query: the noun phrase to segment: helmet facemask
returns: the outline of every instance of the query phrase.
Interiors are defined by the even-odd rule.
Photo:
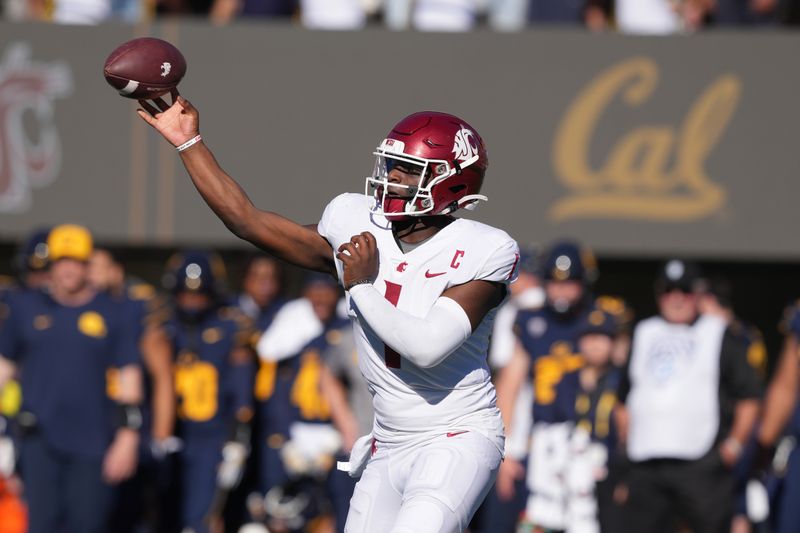
[[[448,206],[435,205],[434,195],[435,187],[478,160],[477,156],[462,162],[422,158],[403,153],[404,143],[393,139],[387,139],[375,150],[376,161],[372,176],[366,178],[365,193],[370,203],[370,212],[384,214],[389,220],[397,221],[419,216],[448,214],[462,207],[469,209],[479,200],[487,200],[484,195],[468,195]],[[417,186],[393,183],[389,179],[389,173],[397,166],[402,166],[405,173],[420,176]]]

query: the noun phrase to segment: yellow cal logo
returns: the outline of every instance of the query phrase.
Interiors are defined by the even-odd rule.
[[[590,163],[591,146],[603,114],[617,97],[628,107],[640,106],[648,101],[658,84],[659,70],[654,61],[648,58],[633,58],[610,68],[595,79],[574,101],[557,129],[554,148],[554,167],[559,180],[574,193],[558,201],[550,208],[548,215],[554,221],[582,218],[638,219],[660,221],[687,221],[702,218],[720,209],[726,201],[726,194],[722,187],[710,180],[705,168],[705,162],[725,131],[737,107],[741,93],[741,81],[735,76],[728,74],[720,76],[698,97],[679,128],[666,125],[643,125],[629,132],[615,143],[602,166],[594,169]]]
[[[78,330],[85,335],[93,337],[104,337],[107,333],[106,325],[104,319],[99,313],[92,311],[88,311],[81,314],[78,319]]]

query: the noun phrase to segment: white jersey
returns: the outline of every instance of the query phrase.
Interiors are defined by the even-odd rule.
[[[503,450],[503,429],[487,362],[488,342],[496,309],[491,310],[469,338],[440,364],[431,368],[419,368],[387,348],[360,315],[348,297],[348,310],[354,325],[360,368],[372,392],[375,415],[373,434],[378,442],[401,444],[424,441],[446,432],[470,430],[484,434]],[[328,240],[334,250],[357,234],[368,230],[376,237],[380,264],[374,287],[399,309],[415,317],[425,317],[446,289],[475,280],[509,283],[515,279],[519,252],[516,242],[505,232],[481,223],[458,218],[421,245],[407,253],[401,251],[392,234],[391,225],[384,216],[370,213],[366,197],[362,194],[347,193],[337,197],[328,205],[318,226],[319,233]],[[337,260],[337,269],[341,281],[342,264]]]

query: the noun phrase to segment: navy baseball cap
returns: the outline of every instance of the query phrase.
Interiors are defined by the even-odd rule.
[[[656,292],[660,294],[674,290],[680,290],[686,292],[695,292],[701,289],[703,285],[703,278],[702,271],[696,263],[680,259],[670,259],[661,265],[659,269],[655,284]]]
[[[577,325],[577,332],[579,337],[588,334],[601,334],[613,337],[616,335],[618,328],[617,322],[613,316],[599,309],[595,309],[583,317]]]

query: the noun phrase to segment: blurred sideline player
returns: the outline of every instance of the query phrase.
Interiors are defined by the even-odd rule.
[[[616,317],[597,309],[583,317],[577,328],[577,348],[585,363],[580,369],[565,374],[556,387],[553,423],[562,425],[561,435],[565,438],[555,456],[563,460],[561,474],[567,494],[563,500],[566,523],[564,530],[570,533],[591,533],[601,531],[609,533],[620,531],[619,508],[612,500],[613,489],[616,483],[613,469],[617,461],[621,458],[613,415],[617,399],[617,391],[621,381],[621,370],[612,364],[612,356],[619,329]]]
[[[570,241],[559,241],[550,246],[542,263],[542,275],[546,297],[544,306],[540,309],[518,311],[515,327],[518,340],[517,347],[510,362],[498,375],[498,396],[506,425],[514,432],[513,408],[523,382],[529,379],[533,386],[533,420],[532,443],[527,468],[527,485],[530,492],[525,513],[528,520],[539,526],[556,530],[564,528],[566,518],[564,511],[565,488],[549,455],[559,444],[550,442],[550,438],[558,440],[560,434],[550,430],[556,398],[556,387],[565,374],[581,368],[585,362],[577,350],[578,328],[585,318],[595,310],[605,311],[615,317],[620,333],[615,339],[615,344],[623,342],[627,334],[623,332],[630,318],[624,303],[615,298],[594,295],[590,288],[597,276],[595,260],[591,252]],[[501,468],[500,478],[519,476],[522,466],[513,458],[507,458]]]
[[[757,459],[755,468],[762,478],[767,474],[776,481],[777,489],[772,499],[770,522],[775,533],[787,533],[800,531],[800,508],[797,504],[800,499],[800,403],[798,399],[800,388],[800,300],[786,309],[781,329],[785,336],[783,348],[766,393],[760,425],[757,432]]]
[[[263,332],[270,326],[275,315],[286,301],[283,296],[284,274],[282,266],[275,258],[260,252],[251,252],[242,260],[240,292],[231,298],[230,305],[236,307],[253,321],[253,335],[252,344],[255,345]],[[263,424],[259,423],[261,416],[259,412],[260,402],[255,402],[254,422],[251,437],[251,447],[256,453],[250,454],[245,470],[245,476],[237,489],[231,496],[231,504],[226,511],[226,521],[240,523],[246,520],[247,506],[242,504],[245,500],[261,507],[261,497],[257,493],[261,468],[259,454],[260,444],[267,436],[261,434]],[[258,383],[268,379],[270,370],[263,361],[257,361],[256,383],[254,395],[258,393]],[[248,493],[255,493],[254,499],[248,497]]]
[[[20,410],[21,394],[19,383],[11,378],[0,390],[0,518],[0,533],[23,533],[27,531],[27,510],[21,498],[22,484],[15,472],[17,459],[16,447],[11,429],[12,422]],[[19,248],[16,254],[13,267],[20,285],[29,280],[33,284],[41,278],[43,285],[46,280],[46,274],[42,275],[28,276],[29,271],[34,269],[38,272],[47,272],[47,247],[46,242],[49,229],[35,231]],[[19,288],[14,278],[0,275],[0,330],[3,321],[8,314],[6,299],[9,292]]]
[[[152,423],[145,431],[150,440],[145,444],[157,448],[174,435],[175,410],[172,356],[169,343],[163,331],[163,325],[169,314],[167,303],[151,284],[127,277],[124,266],[108,249],[98,248],[92,254],[89,264],[89,280],[99,290],[104,290],[132,307],[139,333],[142,359],[147,375],[146,385],[150,393],[148,400]]]
[[[233,232],[278,257],[305,268],[338,276],[347,293],[348,311],[355,327],[361,369],[374,393],[375,421],[372,434],[360,439],[349,464],[351,476],[361,476],[352,499],[346,527],[347,532],[454,531],[464,529],[494,481],[504,448],[503,428],[486,359],[494,312],[507,295],[507,286],[515,277],[519,256],[517,244],[505,232],[470,220],[454,218],[451,214],[487,198],[479,193],[489,160],[480,135],[462,119],[444,113],[424,112],[411,115],[397,123],[378,147],[375,171],[366,181],[366,194],[342,194],[328,204],[317,227],[299,225],[274,213],[258,210],[234,180],[223,171],[199,135],[199,112],[186,100],[178,96],[171,107],[162,100],[143,102],[138,114],[177,148],[196,187],[212,209]]]
[[[0,276],[0,325],[8,313],[8,309],[5,300],[10,291],[45,288],[49,279],[48,262],[49,258],[47,240],[51,228],[40,228],[32,232],[19,247],[14,255],[13,266],[15,278]],[[4,387],[0,388],[0,436],[4,435],[4,431],[10,431],[10,419],[18,414],[21,395],[18,382],[12,379],[7,382]],[[0,458],[0,463],[13,465],[13,458],[7,461]],[[0,466],[0,474],[4,470]],[[9,443],[8,450],[12,450]]]
[[[277,312],[286,301],[281,295],[283,287],[283,272],[280,264],[273,258],[263,253],[252,253],[244,261],[241,292],[231,304],[238,308],[252,320],[255,331],[260,334],[268,328]]]
[[[159,461],[176,446],[174,434],[175,410],[175,397],[171,348],[164,331],[163,325],[169,314],[167,303],[152,285],[127,277],[124,266],[109,249],[95,247],[89,261],[89,281],[96,290],[105,292],[130,309],[132,324],[139,343],[143,373],[144,396],[142,405],[143,423],[141,438],[140,468],[135,477],[121,486],[117,494],[111,525],[115,532],[132,531],[145,514],[152,515],[159,508],[157,484]],[[117,392],[117,374],[114,369],[109,369],[108,379],[109,395],[113,400]],[[154,520],[151,515],[146,518]]]
[[[336,486],[343,473],[330,471],[334,465],[334,455],[340,446],[341,438],[331,424],[331,410],[321,392],[322,354],[329,345],[340,342],[340,331],[348,322],[336,314],[341,291],[332,277],[315,274],[305,280],[302,298],[289,302],[279,311],[270,327],[264,333],[256,346],[263,365],[255,391],[259,404],[261,432],[268,436],[259,443],[259,453],[261,457],[260,488],[265,497],[268,526],[271,531],[299,531],[304,529],[306,520],[328,513],[325,507],[331,505],[346,487]],[[348,496],[341,507],[333,510],[335,514],[346,515]],[[295,504],[308,496],[307,509]]]
[[[82,226],[62,225],[51,230],[48,238],[50,278],[48,290],[33,290],[11,294],[8,299],[9,312],[0,332],[0,385],[4,384],[20,367],[23,403],[17,422],[22,431],[20,464],[29,512],[31,533],[58,531],[62,524],[72,531],[97,532],[104,530],[110,501],[109,486],[131,477],[136,467],[141,414],[136,405],[141,401],[141,376],[137,364],[139,356],[127,309],[105,294],[97,292],[88,282],[88,262],[92,249],[92,235]],[[119,368],[119,392],[116,406],[106,397],[106,371],[110,366]]]
[[[187,251],[173,256],[168,260],[164,286],[174,295],[175,314],[165,325],[175,359],[175,388],[178,400],[177,433],[184,443],[179,458],[180,527],[195,533],[204,533],[220,526],[226,495],[239,483],[249,449],[250,427],[253,412],[252,395],[255,368],[251,340],[251,321],[236,308],[226,306],[222,286],[225,275],[223,262],[216,254],[199,251]]]

